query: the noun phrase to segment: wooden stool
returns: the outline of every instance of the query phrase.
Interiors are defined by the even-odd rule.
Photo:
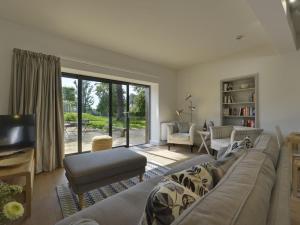
[[[112,147],[112,137],[107,135],[100,135],[102,136],[97,136],[93,137],[92,142],[92,150],[93,152],[102,150],[111,149]]]

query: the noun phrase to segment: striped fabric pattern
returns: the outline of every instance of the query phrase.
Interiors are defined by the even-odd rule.
[[[139,177],[134,177],[127,180],[122,181],[111,184],[91,191],[84,193],[85,206],[91,206],[97,202],[102,200],[115,194],[125,190],[139,183]],[[80,209],[77,197],[70,189],[67,184],[57,185],[56,189],[63,216],[64,218],[69,216],[81,210]],[[148,161],[146,167],[146,171],[144,175],[144,180],[147,180],[151,178],[165,174],[170,169],[167,167],[161,166],[154,162]]]

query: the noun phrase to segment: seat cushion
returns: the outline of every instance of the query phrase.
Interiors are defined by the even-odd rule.
[[[189,133],[173,133],[175,134],[170,135],[170,140],[178,142],[188,142],[190,139]]]
[[[147,161],[146,157],[139,154],[135,152],[125,148],[119,148],[117,149],[106,150],[99,152],[95,152],[69,156],[64,159],[64,164],[67,176],[73,184],[84,184],[107,178],[132,171],[137,170],[146,166]]]

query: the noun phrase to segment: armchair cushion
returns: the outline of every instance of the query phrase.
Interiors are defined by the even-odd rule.
[[[189,142],[190,138],[190,137],[189,133],[172,133],[174,134],[170,135],[169,139],[175,141],[176,143],[179,142]]]
[[[190,128],[190,124],[187,122],[176,122],[176,126],[177,126],[179,134],[180,133],[189,133]]]
[[[183,130],[187,132],[180,132],[177,125],[180,122],[176,122],[176,124],[170,125],[168,125],[168,131],[167,142],[170,144],[180,144],[189,145],[193,145],[194,141],[195,125],[196,124],[182,123],[180,124],[186,124],[182,126],[186,126],[187,124],[187,131],[185,130]]]

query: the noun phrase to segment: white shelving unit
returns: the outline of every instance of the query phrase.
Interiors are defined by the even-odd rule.
[[[220,84],[221,100],[221,121],[222,125],[234,125],[254,127],[259,127],[258,114],[258,74],[253,74],[255,75],[251,75],[234,78],[231,79],[221,80]]]

